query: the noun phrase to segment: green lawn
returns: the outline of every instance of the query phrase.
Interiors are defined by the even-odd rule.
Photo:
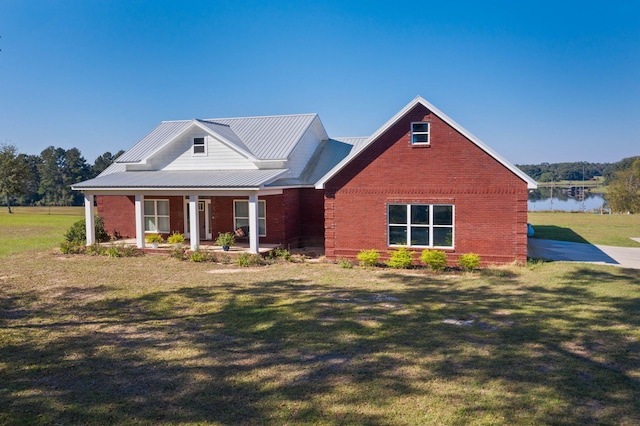
[[[640,423],[640,280],[636,271],[601,266],[543,263],[524,268],[497,268],[473,275],[434,274],[418,270],[344,269],[332,264],[280,264],[236,271],[230,266],[182,262],[166,257],[118,258],[53,255],[49,252],[0,258],[2,293],[0,300],[0,424],[461,424],[636,424]]]
[[[14,214],[9,214],[5,206],[0,211],[0,253],[0,257],[25,251],[33,251],[44,250],[58,247],[63,238],[64,232],[75,222],[83,218],[84,212],[83,207],[13,207]]]
[[[528,221],[534,226],[535,237],[545,239],[625,247],[640,247],[640,243],[635,242],[631,237],[640,238],[640,215],[624,215],[620,214],[608,215],[601,215],[581,213],[553,212],[528,212]]]
[[[424,270],[346,269],[327,263],[285,263],[249,269],[228,265],[183,262],[167,257],[112,258],[96,256],[66,256],[53,252],[52,247],[0,256],[0,424],[22,425],[81,424],[172,425],[185,424],[321,424],[325,425],[512,424],[640,424],[640,277],[638,271],[604,266],[567,263],[543,263],[487,269],[473,274],[435,274]]]

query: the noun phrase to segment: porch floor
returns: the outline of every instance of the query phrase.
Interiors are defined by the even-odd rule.
[[[249,242],[237,242],[229,248],[229,251],[224,251],[221,246],[217,245],[211,240],[201,240],[199,249],[203,251],[208,251],[224,253],[236,253],[234,254],[243,253],[250,253]],[[173,245],[166,243],[160,243],[157,248],[153,248],[150,243],[145,243],[145,252],[159,252],[157,253],[167,252],[173,249]],[[259,254],[265,254],[280,246],[279,244],[266,244],[264,243],[259,245]],[[128,239],[118,240],[117,243],[122,243],[136,247],[136,238]],[[189,247],[189,241],[188,239],[184,242],[185,247]]]

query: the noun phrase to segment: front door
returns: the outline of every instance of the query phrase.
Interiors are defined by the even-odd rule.
[[[198,217],[200,232],[200,240],[209,240],[212,238],[211,229],[211,200],[209,199],[198,201]],[[185,233],[185,237],[190,238],[190,213],[188,199],[185,200],[184,209],[185,222],[184,226],[186,231]]]

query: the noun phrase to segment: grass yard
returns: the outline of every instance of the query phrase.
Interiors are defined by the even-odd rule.
[[[112,258],[93,256],[65,256],[54,251],[67,227],[57,222],[59,238],[50,246],[0,255],[0,424],[23,425],[77,424],[100,425],[274,424],[373,425],[457,424],[595,424],[640,425],[640,277],[637,270],[574,263],[544,263],[488,269],[474,274],[434,274],[424,270],[344,269],[334,264],[288,263],[252,268],[206,263],[181,262],[169,257]],[[40,227],[22,227],[22,239],[29,240]],[[6,235],[6,215],[0,217]],[[41,216],[26,222],[40,223]]]
[[[375,424],[639,424],[640,418],[640,278],[636,271],[601,266],[543,263],[524,268],[493,269],[473,275],[439,275],[417,270],[401,272],[381,269],[344,269],[332,264],[281,264],[252,269],[178,261],[168,257],[116,258],[55,255],[46,252],[0,258],[0,424]]]
[[[554,212],[528,212],[528,221],[534,226],[535,234],[537,238],[583,243],[624,247],[640,247],[640,243],[635,242],[631,237],[640,237],[640,215],[598,215],[582,213]]]
[[[0,212],[0,257],[26,251],[35,251],[58,247],[63,238],[63,233],[75,222],[83,218],[84,212],[84,207],[12,207],[13,214],[8,213],[6,207],[1,207]]]

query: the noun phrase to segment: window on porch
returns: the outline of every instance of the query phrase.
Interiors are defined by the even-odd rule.
[[[144,200],[144,218],[145,232],[164,233],[169,233],[170,227],[170,217],[169,200]]]
[[[234,229],[249,226],[249,204],[248,200],[234,200]],[[266,236],[266,202],[263,200],[258,202],[258,214],[259,232],[259,236]]]

